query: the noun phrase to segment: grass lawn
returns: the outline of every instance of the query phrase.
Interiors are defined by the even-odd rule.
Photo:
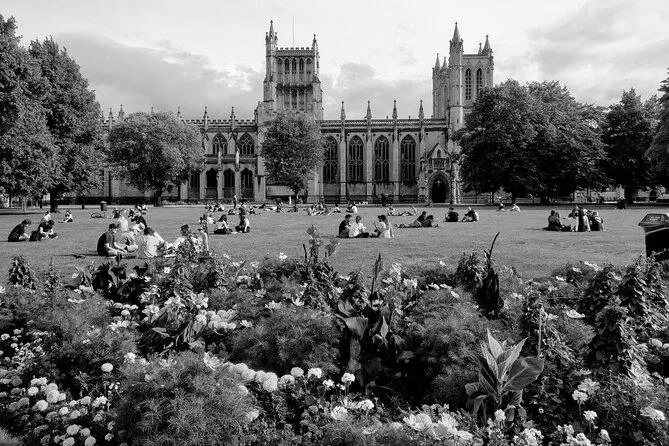
[[[501,231],[493,257],[498,265],[514,266],[523,277],[539,277],[568,262],[586,260],[600,264],[627,264],[645,253],[643,231],[637,224],[649,212],[669,212],[669,208],[633,208],[621,211],[608,207],[599,209],[606,231],[586,233],[555,233],[541,230],[547,223],[549,208],[526,208],[520,213],[498,213],[493,207],[478,208],[481,219],[479,223],[443,223],[446,207],[428,209],[439,223],[439,228],[397,229],[393,239],[343,239],[331,263],[339,272],[346,273],[363,265],[366,270],[370,269],[377,254],[381,253],[387,265],[395,261],[407,265],[441,260],[454,267],[463,252],[488,248],[496,232]],[[55,225],[60,238],[39,242],[7,243],[6,238],[11,229],[26,216],[13,213],[0,214],[0,275],[5,276],[14,255],[22,254],[36,270],[45,270],[52,256],[57,269],[65,273],[72,272],[73,266],[102,261],[95,255],[96,241],[112,220],[89,218],[94,209],[72,209],[75,223]],[[266,256],[278,256],[279,251],[291,256],[302,256],[302,244],[307,242],[306,228],[314,223],[324,236],[334,235],[344,214],[311,217],[304,214],[266,212],[251,216],[252,233],[231,235],[210,235],[210,246],[217,253],[227,252],[233,259],[256,260]],[[195,227],[204,207],[181,207],[150,208],[146,218],[148,223],[168,241],[173,241],[179,234],[179,227],[186,222]],[[366,227],[372,228],[381,207],[359,207]],[[410,223],[414,217],[390,217],[392,224]],[[37,210],[28,215],[35,228],[42,215]],[[569,208],[557,208],[563,216],[568,214]],[[239,218],[230,215],[229,221],[236,224]],[[56,221],[63,214],[54,214]]]

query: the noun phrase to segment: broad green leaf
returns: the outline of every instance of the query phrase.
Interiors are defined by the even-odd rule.
[[[505,351],[504,350],[500,344],[491,334],[489,330],[487,330],[487,333],[488,343],[490,351],[497,360],[501,354]]]
[[[351,334],[359,339],[362,339],[367,328],[368,323],[368,319],[363,317],[350,317],[348,318],[344,318],[343,320],[351,333]]]
[[[503,387],[503,391],[521,391],[528,385],[537,379],[540,374],[542,373],[544,365],[544,359],[540,358],[519,358],[513,365],[509,374],[509,377]]]

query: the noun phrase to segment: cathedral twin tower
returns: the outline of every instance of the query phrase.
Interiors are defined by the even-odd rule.
[[[475,54],[465,54],[457,23],[450,44],[448,60],[440,61],[439,54],[432,70],[433,104],[432,117],[425,117],[421,99],[416,119],[400,119],[395,104],[391,118],[373,119],[369,101],[365,119],[347,120],[343,101],[339,119],[323,120],[323,96],[319,74],[319,51],[316,35],[309,47],[282,48],[278,46],[278,37],[271,22],[265,37],[266,71],[263,83],[263,97],[255,112],[254,119],[238,120],[232,110],[230,119],[210,119],[206,110],[202,119],[184,121],[198,126],[202,132],[206,158],[204,171],[191,177],[187,183],[175,188],[171,198],[177,200],[212,201],[232,199],[233,194],[242,199],[261,201],[288,197],[292,193],[289,189],[266,178],[264,160],[259,155],[266,127],[281,110],[302,111],[318,121],[326,141],[324,162],[310,178],[309,187],[304,193],[309,201],[344,202],[348,200],[371,202],[384,193],[396,202],[458,202],[461,198],[457,163],[450,157],[459,150],[450,135],[464,125],[464,119],[482,89],[493,85],[494,68],[492,50],[487,36]],[[135,196],[140,193],[122,184],[106,184],[102,196],[109,199]],[[111,116],[105,124],[112,126],[114,120]]]

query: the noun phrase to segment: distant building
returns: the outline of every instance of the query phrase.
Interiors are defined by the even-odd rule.
[[[272,22],[265,37],[266,75],[263,84],[263,97],[256,107],[253,119],[237,119],[233,109],[228,119],[210,119],[206,107],[202,119],[184,121],[198,126],[202,133],[206,159],[204,170],[173,190],[165,199],[208,201],[230,199],[234,195],[241,199],[260,201],[291,195],[290,189],[274,183],[266,176],[263,159],[259,155],[265,129],[280,110],[297,110],[307,113],[319,122],[327,143],[324,162],[311,177],[305,193],[310,201],[324,199],[329,202],[370,201],[384,193],[396,201],[458,202],[460,198],[458,166],[451,156],[460,150],[450,136],[463,125],[465,116],[482,89],[493,85],[494,62],[488,36],[475,54],[465,54],[457,23],[450,43],[449,57],[441,63],[438,56],[432,72],[433,90],[433,117],[425,117],[422,102],[417,100],[417,118],[399,119],[395,105],[390,115],[383,119],[374,118],[369,100],[365,119],[347,120],[344,102],[338,120],[324,120],[322,91],[319,76],[319,53],[316,35],[310,47],[280,48]],[[113,201],[135,201],[150,197],[106,175],[103,189],[91,194]],[[103,124],[107,129],[124,118],[123,109],[114,119],[111,110]]]

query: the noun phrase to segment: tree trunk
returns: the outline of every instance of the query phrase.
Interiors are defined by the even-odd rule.
[[[163,206],[162,197],[163,191],[161,190],[156,190],[155,193],[154,200],[155,198],[154,205],[157,207],[161,207]]]
[[[627,204],[633,204],[634,202],[635,195],[636,189],[634,188],[629,187],[625,187],[624,190],[625,200]]]
[[[49,190],[50,208],[50,212],[54,213],[57,212],[58,206],[58,196],[57,192],[53,190]]]
[[[24,214],[27,210],[27,205],[26,198],[27,197],[23,196],[21,198],[20,196],[21,208],[21,209]]]

